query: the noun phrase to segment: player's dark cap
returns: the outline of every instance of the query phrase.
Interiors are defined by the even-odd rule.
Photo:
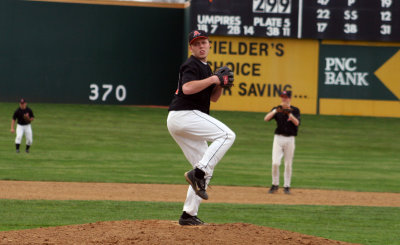
[[[189,43],[189,44],[193,44],[191,43],[196,40],[201,38],[208,39],[208,36],[206,32],[202,30],[195,30],[191,32],[190,32],[188,37]]]
[[[291,98],[292,94],[292,92],[290,91],[283,91],[280,93],[280,97],[286,97]]]
[[[20,104],[22,104],[26,103],[26,100],[23,98],[22,97],[19,101]]]

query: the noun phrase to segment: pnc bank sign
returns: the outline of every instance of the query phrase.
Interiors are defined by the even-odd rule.
[[[369,86],[368,78],[369,72],[362,72],[358,71],[357,66],[357,57],[325,57],[325,66],[324,73],[325,77],[324,84],[326,85],[349,86]]]
[[[352,99],[373,100],[398,100],[396,95],[398,87],[398,80],[395,75],[398,69],[397,59],[395,54],[399,52],[399,47],[379,47],[351,45],[336,45],[322,44],[320,47],[318,76],[318,97],[323,98]]]

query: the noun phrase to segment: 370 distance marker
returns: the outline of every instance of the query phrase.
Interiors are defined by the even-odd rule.
[[[100,84],[100,85],[93,83],[94,84],[90,84],[90,91],[89,100],[94,101],[96,101],[100,99],[104,102],[107,101],[107,100],[114,90],[114,94],[116,100],[122,102],[126,99],[127,93],[126,87],[123,85],[117,85],[115,89],[115,91],[113,85],[111,84]]]

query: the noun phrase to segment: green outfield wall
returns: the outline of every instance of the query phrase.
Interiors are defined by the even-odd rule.
[[[187,36],[190,20],[188,3],[152,3],[110,0],[0,0],[0,101],[17,101],[21,96],[32,102],[149,105],[168,105],[176,89],[179,66],[188,55]],[[303,113],[312,114],[400,117],[400,43],[323,40],[210,35],[211,49],[209,59],[212,70],[224,65],[231,67],[235,74],[235,87],[225,91],[218,103],[212,103],[213,110],[268,111],[279,102],[279,90],[290,90],[294,93],[293,104],[299,106]]]
[[[179,67],[187,53],[185,24],[187,17],[187,7],[183,4],[136,5],[123,2],[124,6],[118,5],[116,1],[107,1],[111,4],[88,4],[65,2],[5,0],[0,0],[0,101],[16,101],[20,97],[26,97],[29,102],[128,104],[148,104],[163,105],[168,104],[176,88]]]

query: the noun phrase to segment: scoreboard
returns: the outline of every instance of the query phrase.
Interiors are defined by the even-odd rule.
[[[342,40],[387,41],[400,42],[400,0],[191,0],[191,29],[202,29],[213,35],[221,35],[244,36],[296,38]]]
[[[301,35],[305,38],[332,39],[355,40],[378,41],[400,41],[400,0],[318,0],[314,1],[310,0],[304,0],[303,11],[303,18]]]

